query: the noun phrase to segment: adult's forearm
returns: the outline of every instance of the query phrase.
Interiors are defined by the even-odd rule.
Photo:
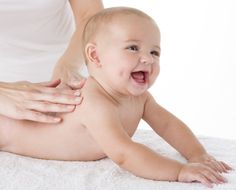
[[[62,75],[66,75],[71,73],[69,72],[78,72],[84,62],[84,59],[81,46],[81,37],[82,33],[81,29],[77,29],[74,33],[71,39],[68,47],[64,53],[55,66],[52,78],[54,79],[61,78],[61,76],[63,81],[63,77],[67,77]]]
[[[69,0],[70,3],[74,17],[74,18],[76,29],[70,40],[68,47],[62,56],[59,60],[54,69],[53,75],[52,78],[55,79],[59,78],[63,81],[68,84],[68,82],[75,80],[76,82],[79,78],[80,80],[79,72],[81,67],[84,63],[83,49],[82,44],[82,37],[84,28],[87,22],[91,17],[92,16],[98,12],[103,9],[103,5],[102,1],[98,0]]]

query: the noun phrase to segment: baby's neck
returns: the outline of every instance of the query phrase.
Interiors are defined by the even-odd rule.
[[[120,93],[122,92],[117,91],[114,89],[105,84],[105,82],[102,82],[91,76],[89,76],[86,83],[89,87],[93,88],[99,91],[99,93],[101,93],[113,100],[115,102],[119,104],[125,101],[130,100],[128,99],[135,97],[132,95],[128,95]]]

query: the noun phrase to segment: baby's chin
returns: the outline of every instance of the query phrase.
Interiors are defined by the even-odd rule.
[[[137,83],[136,81],[132,81],[131,84],[128,89],[129,93],[134,96],[138,96],[143,94],[144,93],[149,89],[150,85],[148,81],[147,81],[140,83],[141,82]]]
[[[128,89],[129,95],[135,96],[139,96],[145,93],[146,91],[147,93],[148,88],[149,88],[147,84],[145,87],[143,85],[142,88],[138,87],[134,88],[130,88],[129,91]]]

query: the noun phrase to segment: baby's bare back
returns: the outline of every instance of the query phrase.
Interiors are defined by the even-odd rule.
[[[37,158],[59,160],[82,160],[80,161],[97,160],[106,157],[106,156],[102,150],[92,137],[87,129],[87,127],[77,123],[74,117],[84,117],[83,115],[79,115],[75,116],[77,112],[69,114],[68,113],[68,117],[64,117],[64,119],[62,123],[56,125],[50,124],[38,124],[34,122],[12,120],[8,118],[4,117],[0,117],[0,134],[1,150],[4,151],[31,157]],[[125,128],[128,134],[132,136],[137,126],[138,121],[131,121],[128,116],[125,120]]]
[[[100,159],[106,157],[106,155],[93,138],[88,129],[88,128],[81,123],[81,117],[83,120],[90,119],[83,111],[85,101],[89,101],[89,99],[84,99],[84,103],[76,108],[74,112],[68,114],[62,115],[63,121],[59,124],[45,124],[27,121],[14,120],[0,116],[0,142],[1,150],[18,154],[37,158],[59,160],[77,160],[84,161]],[[142,116],[144,101],[143,103],[144,98],[136,98],[129,100],[123,104],[115,107],[118,111],[122,123],[125,130],[129,136],[133,135]],[[94,115],[93,108],[88,108],[92,111],[88,112]],[[84,91],[86,91],[86,87],[84,87]],[[95,126],[93,130],[97,130]]]

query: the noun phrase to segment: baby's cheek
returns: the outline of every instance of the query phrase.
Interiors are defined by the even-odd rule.
[[[119,78],[120,77],[125,77],[123,76],[127,75],[124,69],[122,71],[121,69],[118,73]]]
[[[150,76],[149,80],[149,84],[152,85],[158,77],[158,74],[160,73],[154,73]]]
[[[153,66],[153,70],[151,74],[151,78],[153,82],[154,82],[159,75],[160,71],[160,68],[157,64],[154,68]]]

